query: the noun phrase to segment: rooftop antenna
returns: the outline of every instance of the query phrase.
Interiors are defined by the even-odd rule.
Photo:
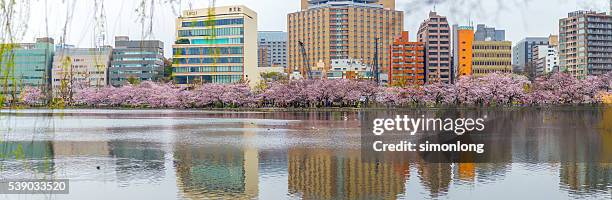
[[[436,12],[437,1],[435,0],[433,0],[434,4],[433,9],[434,12]]]
[[[473,27],[473,24],[471,20],[471,13],[469,13],[468,16],[468,25],[471,27]]]

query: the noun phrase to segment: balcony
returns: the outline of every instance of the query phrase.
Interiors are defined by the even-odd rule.
[[[588,45],[591,46],[603,46],[607,47],[612,46],[612,43],[608,42],[588,42]]]
[[[604,30],[596,30],[590,29],[586,32],[590,34],[605,35],[612,35],[612,30],[602,31]]]
[[[589,35],[588,40],[592,40],[607,41],[612,41],[612,36],[590,36]],[[611,43],[610,45],[612,45]]]

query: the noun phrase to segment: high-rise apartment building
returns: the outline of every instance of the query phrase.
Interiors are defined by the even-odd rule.
[[[173,46],[173,79],[180,85],[188,85],[202,83],[234,83],[247,80],[252,87],[259,82],[260,76],[258,68],[257,51],[257,14],[252,10],[244,6],[224,6],[218,7],[183,11],[176,24],[177,38]]]
[[[473,61],[472,66],[473,76],[478,77],[486,75],[492,73],[512,73],[512,42],[508,41],[474,41],[473,46]]]
[[[533,61],[533,47],[537,45],[548,45],[549,37],[527,37],[518,42],[512,49],[512,57],[513,73],[525,73],[527,65]]]
[[[287,38],[288,40],[287,32],[279,31],[259,31],[258,34],[258,45],[259,51],[258,58],[259,62],[258,67],[282,67],[283,69],[287,68]]]
[[[302,75],[306,75],[304,60],[306,57],[308,65],[312,70],[319,63],[323,63],[323,71],[330,69],[332,60],[359,60],[370,66],[374,66],[376,47],[378,47],[378,67],[381,72],[386,71],[389,60],[389,48],[395,37],[400,35],[403,28],[403,12],[395,10],[395,0],[366,0],[358,1],[336,0],[301,0],[302,11],[288,14],[287,19],[289,40],[288,47],[288,65],[289,71],[300,71]],[[299,42],[303,42],[306,56],[302,54]]]
[[[108,46],[98,48],[70,48],[62,47],[58,48],[53,59],[52,80],[53,92],[55,96],[67,97],[72,93],[81,89],[89,87],[103,87],[108,85],[108,70],[111,60],[112,48]]]
[[[0,44],[2,51],[0,55],[0,69],[3,73],[0,77],[0,82],[8,84],[2,84],[0,94],[2,94],[17,97],[25,86],[37,87],[43,91],[49,91],[51,84],[51,66],[54,54],[54,40],[51,38],[37,38],[35,43],[4,44]]]
[[[597,75],[606,73],[612,71],[612,57],[610,52],[612,52],[612,16],[602,12],[586,11],[576,11],[568,14],[568,17],[560,19],[559,26],[559,58],[560,70],[570,73],[576,77],[583,78],[587,75]]]
[[[428,19],[421,23],[418,33],[418,42],[421,42],[425,44],[425,49],[426,59],[425,64],[426,82],[430,83],[435,82],[451,83],[453,80],[453,72],[451,64],[450,35],[450,28],[446,17],[439,15],[435,12],[430,12]]]
[[[474,31],[473,27],[469,26],[465,26],[453,25],[453,64],[453,68],[457,77],[462,76],[468,76],[472,75],[473,49],[474,36]]]
[[[496,29],[493,27],[487,27],[486,25],[482,24],[478,24],[476,30],[474,34],[474,40],[477,41],[505,41],[505,30],[500,30]]]
[[[113,54],[110,68],[109,69],[109,77],[110,85],[115,86],[121,86],[127,84],[129,79],[141,81],[157,81],[163,77],[164,69],[164,43],[158,40],[130,40],[129,37],[123,36],[115,37],[115,47],[113,50]]]
[[[425,45],[421,42],[409,42],[409,32],[403,31],[401,36],[395,39],[390,49],[390,58],[389,80],[389,85],[413,85],[411,84],[421,85],[425,84]]]

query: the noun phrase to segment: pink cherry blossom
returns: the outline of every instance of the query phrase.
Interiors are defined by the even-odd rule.
[[[69,105],[96,107],[168,108],[184,109],[191,108],[285,107],[360,107],[367,103],[371,106],[402,107],[429,106],[507,106],[534,105],[538,106],[557,105],[600,104],[612,93],[612,73],[599,76],[590,76],[584,79],[577,79],[570,75],[559,73],[537,78],[533,83],[523,76],[510,74],[500,74],[496,73],[481,77],[460,77],[456,84],[433,83],[424,86],[414,85],[403,87],[388,87],[378,86],[371,81],[365,80],[286,80],[271,82],[256,90],[251,89],[247,83],[224,84],[205,84],[189,88],[167,83],[144,82],[138,85],[128,85],[121,87],[83,88],[77,91]],[[44,104],[45,94],[36,88],[26,87],[22,93],[22,103],[30,105]]]
[[[45,96],[42,91],[38,88],[29,86],[25,86],[27,87],[24,87],[21,93],[21,101],[23,104],[30,105],[39,105],[43,104],[45,100]]]

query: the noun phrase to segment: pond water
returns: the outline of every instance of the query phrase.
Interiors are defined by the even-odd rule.
[[[489,163],[429,163],[425,161],[398,162],[393,160],[373,162],[363,158],[360,140],[363,111],[329,112],[241,112],[207,111],[143,110],[4,110],[0,111],[0,171],[0,179],[70,179],[70,194],[37,195],[27,194],[12,195],[0,194],[0,199],[430,199],[611,199],[612,189],[612,107],[593,108],[567,108],[548,110],[535,109],[527,111],[505,110],[491,111],[513,113],[502,121],[513,126],[513,131],[522,131],[538,138],[523,146],[508,142],[494,157],[500,159]],[[578,155],[595,156],[596,162],[559,163],[553,162],[537,162],[541,152],[560,150],[571,149]],[[548,137],[552,132],[582,131],[597,144],[591,145],[598,148],[583,147],[582,143],[556,142]]]

